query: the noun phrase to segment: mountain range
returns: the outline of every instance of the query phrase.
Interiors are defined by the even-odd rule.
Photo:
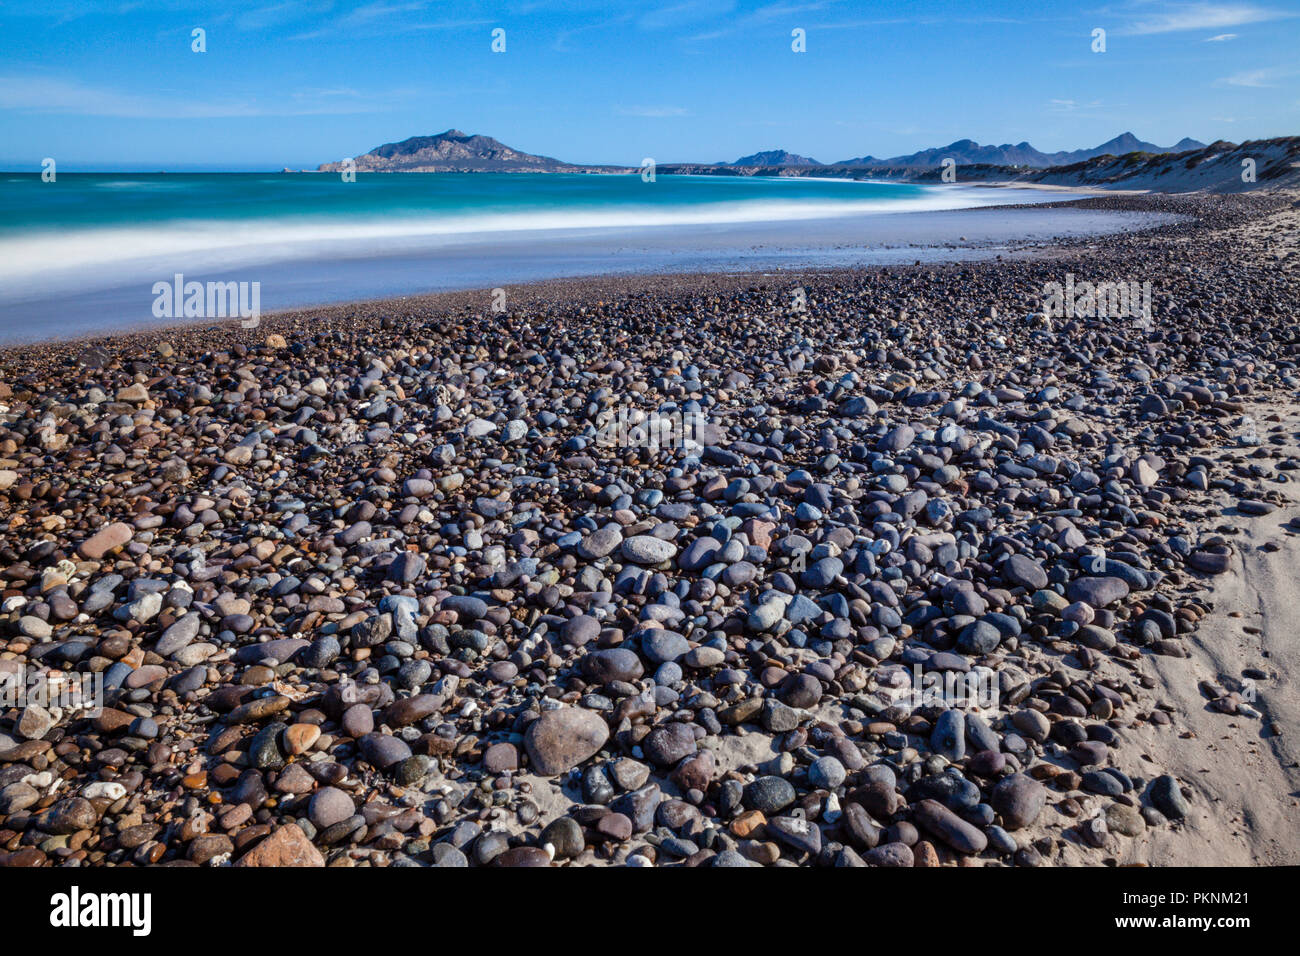
[[[988,164],[1011,166],[1046,167],[1068,165],[1104,155],[1121,156],[1136,152],[1158,154],[1186,152],[1204,148],[1206,144],[1186,137],[1172,146],[1164,147],[1140,140],[1130,132],[1126,132],[1094,148],[1044,153],[1036,149],[1029,142],[983,146],[969,139],[959,140],[947,146],[923,150],[910,154],[881,159],[867,156],[841,161],[831,165],[842,166],[941,166],[944,159],[951,158],[959,165]]]
[[[698,164],[691,168],[832,168],[853,167],[928,168],[941,166],[946,158],[954,160],[957,165],[986,165],[1039,168],[1069,165],[1105,155],[1122,156],[1132,153],[1171,154],[1206,148],[1204,144],[1186,137],[1171,147],[1159,147],[1127,132],[1093,148],[1044,154],[1026,142],[996,146],[979,144],[967,138],[948,145],[884,159],[865,156],[825,165],[811,158],[781,150],[759,151],[730,163]],[[583,165],[528,153],[509,147],[493,138],[450,129],[437,135],[413,137],[378,147],[352,160],[357,172],[627,172],[631,167]],[[331,162],[317,167],[320,172],[339,172],[345,168],[345,162]]]
[[[1283,137],[1236,144],[1220,140],[1202,148],[1179,152],[1131,152],[1119,156],[1105,152],[1070,164],[1037,167],[991,163],[961,163],[957,179],[962,183],[1041,185],[1108,189],[1115,188],[1174,193],[1202,190],[1219,193],[1242,192],[1261,187],[1282,188],[1300,186],[1300,137]],[[890,181],[936,184],[946,181],[942,166],[904,165],[827,165],[757,166],[668,164],[656,168],[660,175],[816,178],[848,178],[881,182]],[[1255,176],[1244,175],[1249,169]]]
[[[829,165],[844,167],[924,167],[941,166],[949,157],[959,165],[986,164],[1042,168],[1072,164],[1103,155],[1121,156],[1136,152],[1158,154],[1186,152],[1206,147],[1204,143],[1186,137],[1169,148],[1140,140],[1130,132],[1126,132],[1094,148],[1046,153],[1039,151],[1026,141],[1017,144],[983,145],[969,139],[958,140],[946,146],[921,150],[914,153],[886,158],[877,158],[869,155],[840,161]],[[736,166],[762,165],[767,166],[825,165],[811,159],[779,150],[772,150],[741,158],[727,165]]]

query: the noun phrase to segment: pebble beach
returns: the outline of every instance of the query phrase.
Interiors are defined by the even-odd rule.
[[[0,351],[0,676],[29,689],[92,677],[103,703],[10,698],[0,708],[0,866],[1009,866],[1300,863],[1294,648],[1300,457],[1300,191],[1223,196],[1117,196],[1083,201],[1082,207],[1178,215],[1178,221],[1140,232],[1041,244],[978,261],[761,274],[609,277],[510,287],[501,313],[486,290],[309,309],[266,317],[257,328],[195,326]],[[1044,314],[1045,288],[1067,281],[1151,283],[1151,318]],[[983,691],[959,700],[910,693],[934,682]],[[610,422],[642,426],[611,437]]]

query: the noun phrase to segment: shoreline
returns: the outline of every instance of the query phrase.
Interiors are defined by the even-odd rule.
[[[1151,230],[1042,246],[996,259],[792,273],[612,276],[521,285],[500,315],[474,290],[265,315],[258,329],[178,327],[0,349],[1,669],[50,667],[109,678],[105,713],[92,719],[29,708],[0,717],[0,865],[262,865],[291,858],[312,865],[941,865],[1294,864],[1297,799],[1293,560],[1299,554],[1300,394],[1300,192],[1244,197],[1110,196],[1084,203],[1189,216]],[[1111,317],[1041,318],[1044,287],[1069,272],[1092,281],[1152,281],[1154,328]],[[999,695],[973,709],[895,708],[890,693],[914,671],[994,674]],[[698,444],[601,443],[602,411],[699,410]],[[179,792],[203,826],[169,826]],[[47,795],[25,781],[47,770],[64,785]],[[803,310],[789,301],[794,278],[807,293]]]
[[[681,230],[665,227],[639,240],[635,235],[599,240],[588,250],[580,245],[555,256],[555,266],[543,259],[540,269],[559,268],[564,256],[587,254],[598,248],[626,254],[591,260],[591,266],[578,273],[559,277],[524,273],[519,280],[488,278],[493,273],[509,274],[508,258],[526,248],[537,249],[537,237],[503,239],[498,242],[501,263],[486,268],[483,253],[468,245],[473,259],[455,258],[459,253],[432,252],[410,256],[410,268],[400,264],[405,257],[361,257],[332,263],[329,259],[287,261],[276,266],[288,282],[302,282],[302,275],[329,274],[334,282],[340,266],[360,275],[368,269],[397,267],[396,275],[427,273],[444,256],[447,269],[462,261],[476,271],[445,279],[452,288],[318,300],[266,309],[260,318],[263,324],[280,317],[338,309],[404,307],[414,300],[434,304],[439,296],[488,295],[497,286],[528,297],[534,285],[612,282],[624,276],[634,283],[656,277],[694,281],[703,275],[740,275],[814,270],[819,272],[947,264],[1065,248],[1104,235],[1160,228],[1137,220],[1113,221],[1110,213],[1157,218],[1182,215],[1157,198],[1146,202],[1135,194],[1098,195],[1096,190],[1077,190],[1089,194],[1080,198],[923,212],[883,213],[840,220],[798,220],[734,228],[735,240],[725,227],[696,230],[696,263],[673,269],[669,257],[654,258],[652,242],[674,245]],[[197,329],[216,324],[210,318],[183,322],[136,320],[117,329],[88,328],[54,338],[22,339],[6,331],[0,349],[83,341],[126,334],[174,334],[172,330]],[[31,325],[48,311],[66,316],[87,311],[120,292],[100,289],[69,297],[13,300],[0,306],[8,324]],[[603,272],[628,254],[653,264]],[[250,274],[248,272],[208,274],[219,280]],[[142,301],[134,290],[126,302]],[[397,280],[428,284],[432,279]],[[1007,188],[1038,188],[1009,183]]]
[[[1083,194],[1090,197],[1150,195],[1154,190],[1146,189],[1127,189],[1105,186],[1063,185],[1007,181],[988,181],[984,182],[974,182],[969,185],[991,188],[1025,189],[1049,192],[1072,194]]]

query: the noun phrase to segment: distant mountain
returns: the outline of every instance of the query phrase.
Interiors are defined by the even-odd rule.
[[[731,163],[721,164],[732,166],[819,166],[823,164],[814,159],[782,150],[768,150],[742,157]]]
[[[941,166],[945,159],[952,159],[959,165],[982,163],[1005,165],[1047,165],[1044,155],[1025,142],[1016,145],[982,146],[971,139],[962,139],[946,146],[922,150],[912,154],[884,159],[863,158],[844,161],[833,165]]]
[[[1138,139],[1129,131],[1092,149],[1043,153],[1026,142],[998,145],[983,145],[966,138],[947,145],[882,160],[868,155],[827,166],[814,159],[782,150],[761,151],[738,159],[733,163],[689,164],[692,168],[720,170],[772,169],[787,174],[814,169],[855,168],[937,168],[950,158],[960,166],[984,166],[1042,168],[1071,165],[1106,155],[1117,156],[1139,153],[1158,155],[1203,150],[1206,145],[1186,137],[1168,149]],[[575,164],[514,149],[490,137],[450,129],[437,135],[412,137],[400,142],[384,144],[353,160],[358,172],[632,172],[635,168]],[[338,172],[344,169],[343,162],[330,162],[317,167],[319,172]]]
[[[548,157],[531,154],[516,150],[490,137],[463,133],[455,128],[436,135],[412,137],[397,143],[384,144],[354,159],[356,171],[367,172],[568,172],[603,171],[608,168],[570,164]],[[318,167],[319,172],[340,172],[344,167],[343,162],[331,162]]]
[[[951,158],[959,165],[984,164],[1006,166],[1024,166],[1042,168],[1072,164],[1103,155],[1120,156],[1135,152],[1159,154],[1184,152],[1204,148],[1204,144],[1186,137],[1172,147],[1161,147],[1138,139],[1129,131],[1091,149],[1043,153],[1027,143],[982,146],[969,139],[959,140],[949,145],[885,159],[878,159],[868,156],[837,162],[835,166],[853,166],[926,167],[941,166],[944,160]]]
[[[1052,154],[1057,159],[1049,165],[1065,165],[1103,155],[1120,156],[1135,152],[1158,154],[1186,152],[1205,148],[1207,144],[1185,137],[1172,147],[1161,147],[1151,143],[1138,140],[1131,132],[1126,132],[1091,150],[1077,150],[1072,152]]]
[[[1033,184],[1074,187],[1119,188],[1168,193],[1198,191],[1230,193],[1264,189],[1295,188],[1300,185],[1300,136],[1236,143],[1220,141],[1201,148],[1181,149],[1191,140],[1185,140],[1168,150],[1158,148],[1114,153],[1132,144],[1122,136],[1093,150],[1079,151],[1097,154],[1069,164],[1032,167],[1022,164],[962,163],[957,180],[964,183]],[[943,180],[943,170],[938,166],[851,161],[846,164],[772,167],[680,164],[658,166],[661,175],[774,176],[797,178],[850,177],[865,180],[940,184]],[[1248,158],[1257,175],[1246,181],[1241,175]],[[1134,140],[1139,147],[1152,145]]]

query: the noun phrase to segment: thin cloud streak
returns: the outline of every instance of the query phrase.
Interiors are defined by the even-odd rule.
[[[374,96],[362,103],[362,94],[345,89],[299,91],[287,94],[296,104],[264,104],[251,100],[206,101],[183,97],[145,96],[92,87],[79,82],[18,76],[0,76],[0,111],[144,119],[212,119],[237,117],[338,115],[382,112],[392,107],[374,101]]]
[[[1172,5],[1162,12],[1137,20],[1117,31],[1123,35],[1150,35],[1184,31],[1220,29],[1295,16],[1289,12],[1244,4],[1185,3]]]
[[[1277,81],[1294,74],[1294,70],[1285,70],[1274,68],[1265,68],[1240,72],[1218,80],[1215,84],[1249,88],[1271,88],[1277,86]]]
[[[665,118],[689,116],[689,111],[682,107],[668,106],[651,107],[647,106],[633,106],[629,107],[618,107],[616,111],[619,115],[644,118]]]

